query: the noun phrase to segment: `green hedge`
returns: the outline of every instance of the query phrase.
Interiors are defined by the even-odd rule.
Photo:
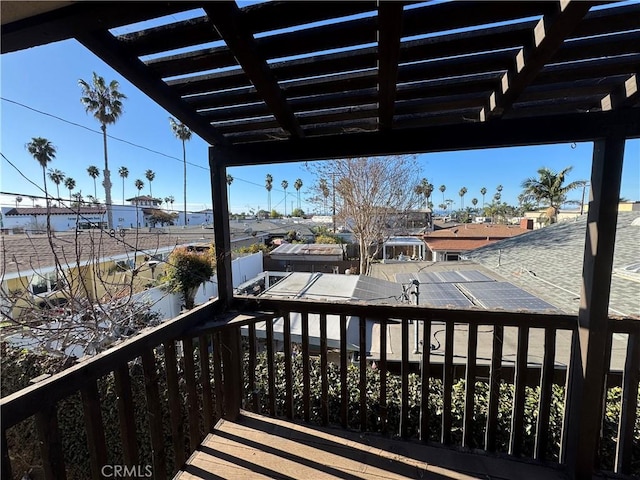
[[[620,404],[621,389],[616,387],[608,389],[601,450],[601,469],[613,471]],[[548,448],[545,453],[548,460],[558,461],[564,406],[564,386],[553,385],[549,426]],[[500,395],[497,422],[497,452],[507,452],[508,448],[514,389],[513,384],[500,383]],[[488,383],[476,381],[475,388],[473,422],[471,443],[478,448],[483,448],[488,402]],[[367,382],[367,430],[373,432],[383,431],[380,415],[380,372],[369,367],[366,374]],[[540,387],[526,387],[523,456],[533,456]],[[432,378],[429,385],[429,440],[439,441],[441,433],[441,420],[444,407],[442,401],[443,387],[441,379]],[[387,374],[387,432],[392,435],[399,434],[401,394],[400,376]],[[349,428],[360,429],[359,366],[352,364],[347,365]],[[328,363],[329,423],[340,424],[341,386],[339,364]],[[465,390],[465,380],[460,380],[453,384],[452,397],[452,440],[454,444],[461,445]],[[420,414],[420,394],[421,384],[419,374],[409,374],[409,435],[417,439]],[[318,358],[310,357],[311,383],[311,421],[319,424],[321,411],[321,389],[320,362]],[[265,352],[259,354],[256,364],[256,387],[254,391],[259,397],[260,412],[268,412],[268,372]],[[295,352],[293,363],[293,386],[294,416],[298,419],[303,419],[302,355]],[[283,353],[276,355],[276,415],[284,416],[285,382]],[[634,436],[632,472],[640,474],[640,407],[637,414]],[[252,397],[245,369],[245,403],[249,408],[252,404]]]

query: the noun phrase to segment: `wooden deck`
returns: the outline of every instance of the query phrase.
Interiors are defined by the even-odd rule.
[[[567,478],[560,472],[550,468],[482,455],[471,454],[399,440],[393,440],[372,434],[365,434],[330,428],[315,427],[258,415],[243,411],[237,422],[222,420],[216,425],[214,433],[208,435],[189,459],[185,467],[173,478],[182,480],[245,479],[252,478],[303,479],[310,480],[336,478],[352,480],[368,480],[417,478],[431,480],[458,479],[462,480],[495,478],[524,480],[545,478],[550,480]]]

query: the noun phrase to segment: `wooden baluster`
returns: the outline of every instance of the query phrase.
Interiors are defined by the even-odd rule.
[[[493,330],[492,355],[491,359],[489,385],[489,397],[487,413],[487,420],[485,436],[485,450],[492,452],[496,451],[498,408],[499,404],[503,347],[504,335],[504,327],[501,325],[494,325]]]
[[[473,424],[475,389],[476,369],[477,340],[478,334],[478,328],[477,324],[468,324],[467,359],[465,385],[465,395],[462,445],[468,447],[474,447],[473,436]]]
[[[443,409],[442,422],[441,443],[446,444],[450,444],[452,440],[451,436],[452,420],[452,398],[453,376],[453,356],[454,334],[454,323],[447,320],[445,328],[445,346],[443,372]]]
[[[200,363],[203,410],[204,424],[205,434],[212,432],[214,422],[213,404],[211,382],[211,374],[209,360],[209,349],[210,343],[208,335],[199,336]]]
[[[511,423],[511,427],[509,447],[509,455],[520,456],[522,453],[524,433],[524,409],[526,397],[525,393],[529,336],[529,328],[521,326],[518,329],[518,343],[517,347],[514,386],[514,396]]]
[[[573,368],[578,368],[573,364],[577,356],[576,349],[579,348],[579,337],[578,330],[573,330],[571,333],[571,343],[569,361],[567,368],[567,374],[565,379],[564,412],[561,436],[559,463],[563,464],[569,461],[570,442],[569,439],[570,435],[569,426],[570,419],[567,409],[572,403],[571,396],[575,393],[575,389],[571,388],[571,376],[569,372]]]
[[[429,398],[430,368],[431,338],[431,320],[423,320],[423,331],[421,367],[421,395],[420,418],[420,434],[419,438],[424,442],[429,441],[429,406],[428,408]]]
[[[615,464],[615,473],[631,475],[631,468],[632,450],[634,442],[634,427],[636,420],[636,414],[639,382],[640,378],[640,331],[636,330],[629,334],[627,348],[623,377],[622,394]]]
[[[189,422],[189,443],[191,452],[195,451],[198,447],[202,438],[200,427],[199,414],[199,404],[195,376],[195,369],[193,343],[193,338],[187,338],[182,340],[184,356],[184,373],[187,390],[187,395]]]
[[[292,356],[291,333],[291,328],[290,313],[286,312],[284,316],[283,329],[284,347],[283,345],[284,354],[285,384],[285,415],[287,419],[293,419],[293,402],[292,379]]]
[[[45,480],[62,480],[66,479],[66,473],[58,425],[56,406],[47,406],[35,415],[35,421],[37,429]]]
[[[216,419],[222,418],[224,413],[223,410],[224,400],[223,395],[222,364],[222,347],[220,331],[213,332],[213,368],[215,399],[216,399],[215,406],[215,411]]]
[[[544,461],[548,445],[549,423],[555,361],[556,330],[551,327],[545,328],[544,352],[540,383],[540,394],[534,451],[534,459]]]
[[[387,433],[388,422],[387,407],[387,329],[387,319],[380,319],[380,361],[378,366],[380,374],[380,415],[382,426],[382,433]]]
[[[325,313],[320,313],[320,344],[321,366],[321,421],[322,425],[328,425],[329,414],[328,407],[328,378],[327,374],[328,364],[327,337],[327,319]]]
[[[147,412],[152,449],[153,479],[163,479],[167,477],[165,462],[164,438],[163,425],[163,418],[158,387],[158,375],[156,367],[156,360],[152,349],[148,349],[142,355],[142,359],[147,407]]]
[[[240,327],[234,326],[223,328],[220,334],[220,340],[222,345],[221,352],[223,367],[222,371],[223,379],[224,418],[234,421],[239,417],[242,404],[242,396],[244,379],[242,373],[242,355]]]
[[[348,365],[347,338],[347,317],[343,313],[340,317],[340,372],[341,394],[341,425],[344,429],[348,427],[348,404],[349,400],[347,380],[348,381],[347,371]]]
[[[164,344],[165,360],[167,383],[168,403],[170,414],[171,431],[173,448],[175,461],[175,468],[180,469],[185,462],[184,438],[183,423],[183,413],[177,371],[176,350],[174,341],[166,341]]]
[[[102,478],[101,471],[102,467],[107,464],[107,452],[104,428],[101,412],[100,401],[96,379],[81,389],[81,393],[83,408],[85,425],[91,468],[91,474],[93,478]]]
[[[11,480],[13,477],[11,463],[8,448],[8,444],[7,440],[6,429],[2,429],[2,435],[0,440],[1,458],[0,464],[1,480]]]
[[[124,463],[129,466],[138,465],[138,451],[137,438],[135,424],[135,408],[133,400],[132,390],[128,364],[126,364],[114,371],[115,389],[117,397],[119,423],[123,454]]]
[[[309,321],[307,312],[302,312],[302,339],[303,371],[303,402],[304,418],[305,422],[310,422],[310,379],[309,336]]]
[[[400,435],[403,439],[408,437],[409,418],[408,413],[408,386],[409,364],[409,320],[404,317],[401,321],[401,385],[400,426]]]
[[[359,319],[359,361],[360,359],[359,386],[360,414],[360,431],[366,431],[367,425],[367,380],[366,376],[367,370],[366,332],[366,318],[362,316]]]
[[[256,327],[254,322],[249,325],[249,332],[248,341],[249,345],[248,372],[248,379],[251,398],[251,404],[253,412],[259,413],[259,400],[256,388],[255,374],[257,349],[256,348]]]
[[[274,334],[273,325],[274,319],[268,319],[266,323],[267,361],[268,371],[268,392],[269,400],[268,398],[269,413],[272,417],[276,415],[276,403],[275,399],[276,395],[275,384],[276,380],[275,375],[274,348],[273,342],[274,340]]]

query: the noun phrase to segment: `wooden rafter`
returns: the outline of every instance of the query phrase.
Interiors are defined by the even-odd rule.
[[[203,139],[211,144],[226,144],[227,142],[223,135],[197,114],[169,87],[158,77],[150,72],[148,68],[136,57],[131,57],[114,36],[107,31],[95,31],[90,33],[85,33],[78,36],[77,40],[126,78],[143,92],[177,118]]]
[[[528,85],[532,83],[540,72],[562,45],[565,40],[577,26],[587,13],[592,5],[590,2],[572,2],[559,2],[558,11],[553,14],[545,15],[534,28],[532,41],[530,46],[526,46],[517,53],[514,66],[505,75],[500,87],[490,96],[488,108],[491,116],[501,116],[504,112],[508,111]]]
[[[378,41],[378,64],[379,128],[384,131],[391,129],[393,121],[394,107],[396,97],[398,72],[398,64],[400,53],[400,45],[402,30],[403,2],[386,2],[379,2],[378,13],[379,20]]]
[[[241,13],[235,2],[213,2],[208,4],[204,8],[211,22],[232,52],[240,65],[281,126],[293,136],[301,138],[304,134],[293,112],[287,103],[284,95],[266,61],[259,53],[253,36],[240,19]]]

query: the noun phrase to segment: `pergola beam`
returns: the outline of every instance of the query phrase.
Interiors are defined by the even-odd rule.
[[[515,65],[506,73],[500,86],[490,98],[489,107],[490,115],[494,117],[500,116],[511,108],[528,85],[532,83],[540,72],[562,45],[565,40],[578,25],[590,9],[593,3],[587,2],[566,1],[559,1],[558,10],[555,14],[545,15],[534,28],[531,45],[520,50],[516,56]]]
[[[211,2],[204,7],[210,21],[233,53],[238,63],[265,102],[280,125],[294,137],[302,138],[304,134],[277,81],[266,61],[260,54],[252,34],[241,20],[241,12],[235,2]]]
[[[403,2],[380,1],[378,7],[379,28],[378,33],[378,90],[379,130],[386,131],[392,129],[395,102],[397,90],[398,66],[402,28]]]
[[[422,153],[544,144],[587,141],[602,138],[613,128],[620,128],[628,138],[640,138],[640,112],[637,108],[608,112],[579,113],[568,115],[551,115],[507,120],[495,119],[490,122],[477,122],[449,125],[441,125],[419,128],[396,129],[386,133],[376,132],[345,135],[340,133],[331,135],[312,137],[290,142],[272,142],[268,141],[237,145],[228,148],[229,152],[222,160],[229,166],[251,165],[364,156]]]

